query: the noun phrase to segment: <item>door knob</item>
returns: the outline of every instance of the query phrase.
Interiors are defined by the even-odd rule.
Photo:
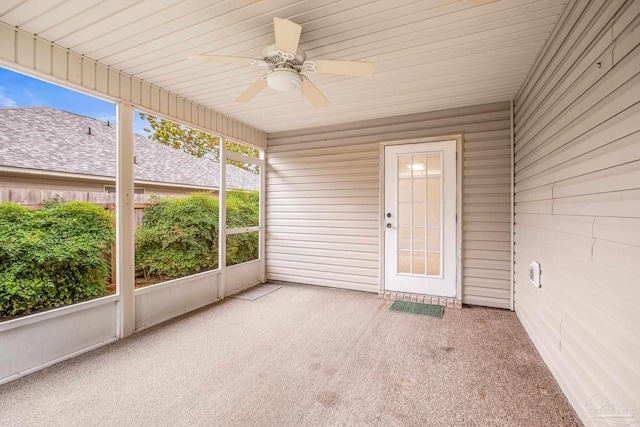
[[[387,228],[391,228],[392,226],[392,224],[391,223],[387,223],[386,226]]]

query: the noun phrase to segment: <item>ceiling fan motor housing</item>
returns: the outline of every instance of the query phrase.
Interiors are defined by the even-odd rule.
[[[292,57],[284,59],[281,55],[278,49],[274,43],[264,48],[262,52],[262,57],[267,64],[271,67],[276,67],[284,62],[292,66],[297,67],[302,66],[302,65],[306,59],[306,54],[302,48],[298,47],[298,48],[295,54],[291,53],[286,53]]]

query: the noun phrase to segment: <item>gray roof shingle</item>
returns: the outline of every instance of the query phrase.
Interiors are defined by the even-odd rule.
[[[0,166],[6,166],[114,178],[116,162],[116,125],[107,126],[106,122],[47,107],[11,107],[0,109]],[[135,135],[135,180],[167,183],[210,188],[219,188],[219,163],[205,158],[198,158],[140,135]],[[227,165],[227,188],[250,190],[259,190],[259,176],[233,165]]]

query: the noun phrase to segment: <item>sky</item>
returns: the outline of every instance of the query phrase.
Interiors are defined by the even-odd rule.
[[[9,107],[47,106],[104,121],[116,122],[116,108],[114,103],[107,101],[33,78],[0,67],[0,108]],[[137,134],[148,135],[142,129],[147,125],[136,113],[134,117],[134,129]]]

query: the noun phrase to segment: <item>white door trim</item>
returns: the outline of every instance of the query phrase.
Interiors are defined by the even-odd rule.
[[[401,145],[434,142],[448,140],[456,140],[456,159],[457,175],[456,183],[457,205],[456,239],[457,243],[456,254],[457,254],[456,281],[456,294],[455,299],[462,300],[462,274],[463,262],[462,257],[463,249],[462,242],[463,202],[462,198],[463,180],[463,141],[464,133],[457,134],[401,140],[383,141],[380,142],[379,198],[379,216],[380,244],[379,293],[384,292],[385,286],[385,236],[384,232],[385,222],[385,147],[392,145]]]

